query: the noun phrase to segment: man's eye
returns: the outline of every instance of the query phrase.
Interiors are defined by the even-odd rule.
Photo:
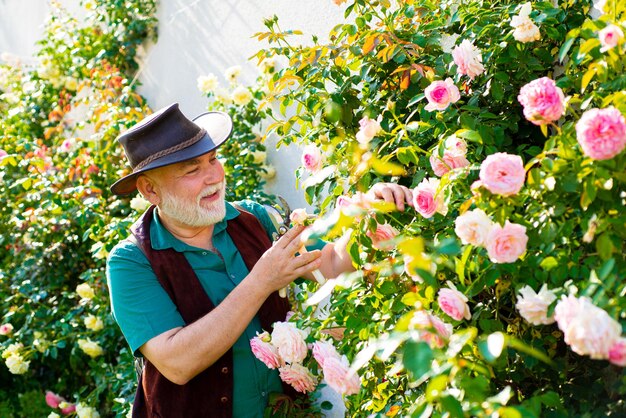
[[[197,172],[198,170],[198,168],[194,168],[194,169],[188,171],[186,174],[193,174]]]

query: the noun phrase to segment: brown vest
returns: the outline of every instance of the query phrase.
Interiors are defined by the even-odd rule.
[[[233,364],[232,349],[230,349],[211,366],[196,376],[185,385],[178,385],[168,381],[146,358],[138,387],[132,413],[133,418],[157,417],[170,418],[184,418],[205,417],[232,418],[233,376]],[[154,207],[150,207],[132,227],[131,231],[138,244],[148,259],[159,281],[177,307],[186,324],[190,324],[205,315],[215,307],[202,287],[200,282],[184,255],[172,249],[154,250],[151,245],[150,234],[150,225],[153,218]],[[241,255],[247,267],[251,270],[260,257],[272,244],[263,227],[255,216],[239,208],[241,214],[227,223],[227,231]],[[283,321],[290,307],[287,299],[280,298],[275,291],[265,301],[257,314],[263,328],[269,331],[274,322]],[[284,393],[294,394],[293,388],[283,384]]]

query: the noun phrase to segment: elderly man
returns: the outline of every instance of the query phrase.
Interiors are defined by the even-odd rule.
[[[262,328],[268,329],[273,322],[284,319],[289,307],[287,301],[278,296],[277,291],[299,277],[312,279],[312,270],[319,269],[327,278],[354,269],[343,244],[323,243],[300,254],[302,227],[294,227],[272,245],[270,238],[275,229],[263,206],[246,200],[235,206],[225,201],[224,169],[216,157],[216,148],[230,137],[232,122],[226,113],[208,112],[190,122],[174,104],[152,114],[119,137],[133,171],[115,183],[110,189],[117,195],[126,195],[138,190],[152,205],[132,227],[129,239],[122,241],[112,250],[107,263],[107,274],[113,313],[135,355],[144,358],[144,366],[133,409],[133,417],[262,417],[270,392],[283,392],[278,373],[267,368],[253,356],[249,342]],[[375,197],[395,202],[401,210],[411,199],[410,190],[396,185],[377,185],[371,193]]]

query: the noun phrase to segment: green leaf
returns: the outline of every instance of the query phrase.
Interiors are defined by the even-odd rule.
[[[450,417],[457,418],[464,418],[463,408],[460,402],[455,398],[450,395],[440,398],[440,402],[444,410],[448,412]]]
[[[505,334],[500,332],[496,332],[491,334],[483,341],[479,342],[478,347],[480,352],[487,362],[492,363],[498,358],[499,358],[503,350],[506,345],[506,341]]]
[[[614,247],[611,238],[610,233],[606,232],[600,235],[596,241],[596,248],[600,256],[604,260],[610,260],[611,256],[614,251]]]
[[[482,143],[482,139],[479,133],[473,130],[467,129],[461,129],[457,131],[456,130],[455,135],[458,137],[466,139],[473,142]]]
[[[403,363],[405,368],[412,374],[414,379],[416,380],[420,379],[423,375],[430,371],[431,365],[433,358],[432,351],[429,345],[423,341],[417,342],[410,341],[405,344],[403,355]]]
[[[558,57],[560,62],[562,63],[574,42],[576,41],[576,37],[571,37],[573,38],[570,38],[561,46]]]
[[[544,270],[549,271],[554,268],[558,266],[558,261],[553,257],[547,257],[541,261],[540,265]]]
[[[428,384],[425,392],[427,400],[431,402],[439,397],[448,384],[448,375],[440,375],[431,379]]]
[[[401,147],[396,150],[398,160],[405,165],[412,163],[417,165],[419,162],[419,158],[415,151],[412,147]]]

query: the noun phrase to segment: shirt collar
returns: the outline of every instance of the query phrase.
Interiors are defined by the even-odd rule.
[[[152,247],[153,249],[158,250],[172,248],[176,251],[180,252],[193,250],[197,250],[197,248],[187,244],[178,239],[166,229],[158,215],[158,209],[153,212],[154,214],[151,224],[150,231],[150,236]],[[225,201],[226,211],[224,219],[214,225],[213,236],[217,235],[226,229],[228,221],[237,217],[240,213],[233,205]]]

